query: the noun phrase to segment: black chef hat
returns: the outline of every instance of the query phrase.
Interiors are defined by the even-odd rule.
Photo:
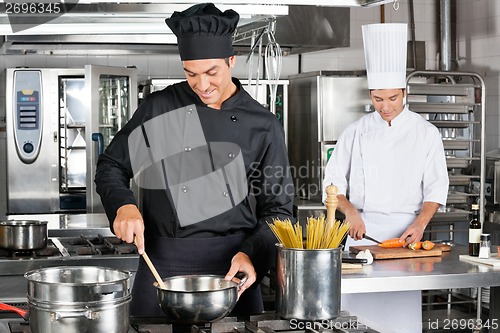
[[[181,12],[174,12],[171,17],[165,20],[166,23],[177,37],[180,56],[182,60],[213,59],[221,59],[234,55],[234,51],[232,45],[232,36],[239,20],[238,13],[230,9],[222,12],[212,3],[205,3],[195,5]]]

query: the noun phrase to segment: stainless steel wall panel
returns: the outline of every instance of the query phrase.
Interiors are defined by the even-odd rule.
[[[328,151],[333,150],[338,138],[348,125],[366,114],[370,109],[371,102],[369,96],[366,77],[364,72],[342,72],[321,71],[300,74],[290,77],[289,92],[288,125],[288,151],[297,195],[302,198],[309,199],[321,196],[321,185],[328,156]]]

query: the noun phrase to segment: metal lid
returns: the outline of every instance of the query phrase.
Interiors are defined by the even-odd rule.
[[[480,239],[480,240],[485,241],[491,240],[490,239],[490,234],[481,234]]]
[[[47,225],[48,223],[47,221],[33,220],[3,220],[5,221],[0,221],[0,225],[11,226],[22,226],[41,225]]]
[[[58,267],[50,267],[42,268],[27,272],[24,276],[28,281],[28,296],[38,302],[61,302],[66,304],[78,302],[86,302],[112,300],[119,299],[130,296],[130,272],[105,267],[91,266],[62,266]]]

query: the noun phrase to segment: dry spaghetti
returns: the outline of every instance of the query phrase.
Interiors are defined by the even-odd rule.
[[[280,243],[286,248],[313,249],[323,249],[338,248],[348,233],[350,226],[346,221],[342,222],[338,220],[329,222],[326,222],[325,218],[322,214],[319,218],[308,218],[306,228],[306,237],[304,242],[302,234],[302,228],[298,221],[293,225],[289,219],[285,220],[275,219],[272,224],[267,223]]]

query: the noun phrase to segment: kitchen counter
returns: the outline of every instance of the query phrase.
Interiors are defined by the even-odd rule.
[[[428,257],[405,259],[375,260],[372,265],[364,266],[361,270],[344,271],[342,275],[341,288],[341,294],[369,293],[419,290],[431,290],[459,288],[490,287],[490,301],[489,316],[490,320],[495,319],[496,323],[500,325],[500,269],[495,269],[491,266],[480,264],[475,264],[459,260],[459,254],[467,254],[467,248],[463,246],[454,246],[450,252],[444,252],[441,257]],[[500,332],[499,328],[489,332]]]

